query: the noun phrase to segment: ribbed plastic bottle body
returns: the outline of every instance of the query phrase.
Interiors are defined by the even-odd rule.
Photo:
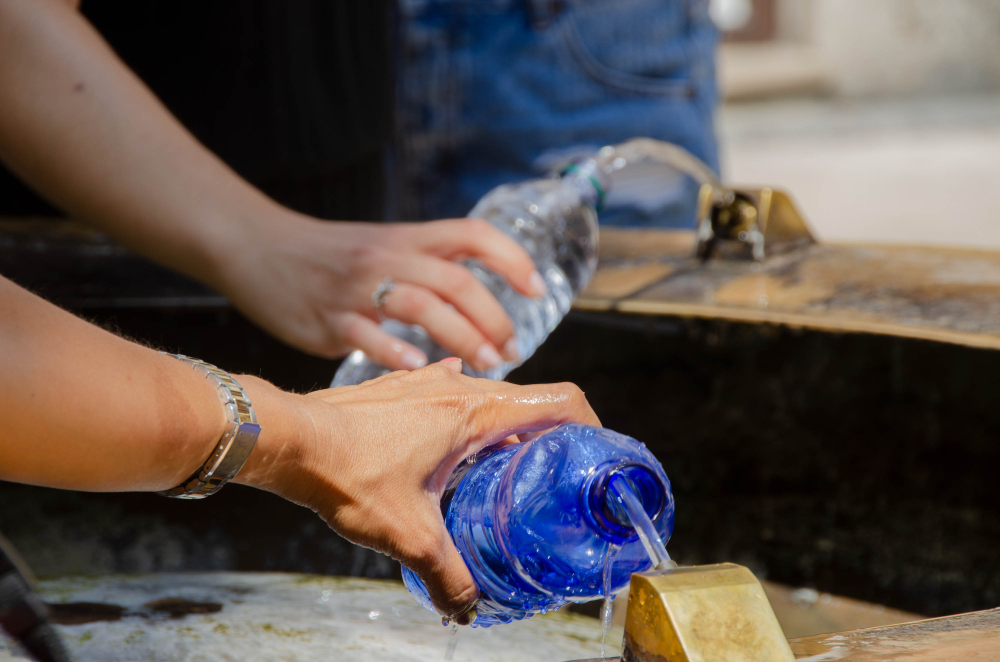
[[[530,357],[566,314],[576,296],[586,287],[596,268],[598,229],[595,207],[599,190],[590,178],[570,175],[559,179],[542,179],[501,186],[488,193],[469,213],[470,217],[485,218],[525,248],[549,288],[544,297],[531,298],[520,295],[501,277],[473,259],[464,263],[496,298],[512,320],[522,361]],[[356,384],[385,374],[388,370],[372,361],[360,351],[355,351],[343,362],[333,381],[333,386]],[[388,320],[382,326],[388,332],[415,345],[427,354],[429,361],[434,362],[451,355],[434,343],[422,328]],[[521,361],[502,364],[484,373],[465,365],[466,374],[500,380],[519,365]]]
[[[612,594],[626,585],[631,574],[649,569],[652,565],[637,535],[615,509],[603,486],[611,475],[623,472],[630,480],[665,543],[672,531],[674,508],[668,480],[656,458],[639,442],[606,429],[566,424],[532,442],[502,448],[456,471],[442,504],[447,528],[481,591],[476,626],[485,626],[521,619],[571,603],[604,597],[604,574],[609,552],[613,554],[610,582]],[[420,602],[430,608],[425,586],[405,567],[403,581]]]

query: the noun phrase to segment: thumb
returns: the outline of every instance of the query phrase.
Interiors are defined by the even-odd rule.
[[[405,565],[415,572],[425,584],[430,598],[436,609],[451,620],[461,625],[468,625],[474,618],[474,606],[478,598],[479,591],[468,568],[452,541],[444,525],[444,521],[439,519],[440,525],[434,532],[430,532],[410,550],[409,558],[402,559]]]

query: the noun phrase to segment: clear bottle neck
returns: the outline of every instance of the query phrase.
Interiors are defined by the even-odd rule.
[[[603,207],[611,182],[610,178],[594,158],[588,158],[568,164],[562,171],[561,176],[564,182],[574,188],[582,201],[598,211]]]

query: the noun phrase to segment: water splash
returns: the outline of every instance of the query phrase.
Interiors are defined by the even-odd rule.
[[[451,633],[444,655],[444,660],[449,661],[453,660],[458,641],[458,627],[457,623],[452,623],[452,628]]]
[[[678,565],[670,557],[653,524],[625,476],[618,474],[611,477],[608,483],[608,487],[612,494],[625,510],[643,545],[652,562],[655,569],[660,570],[674,569]]]
[[[603,589],[604,601],[601,613],[602,628],[601,645],[601,659],[608,657],[606,647],[606,640],[609,629],[610,630],[613,613],[612,604],[614,597],[611,591],[612,577],[612,572],[615,560],[620,548],[618,545],[611,544],[608,548],[605,559],[603,582]]]

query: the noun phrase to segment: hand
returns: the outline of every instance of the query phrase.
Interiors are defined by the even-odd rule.
[[[65,2],[0,2],[0,160],[74,218],[92,223],[138,253],[216,288],[261,327],[301,350],[333,358],[357,347],[390,368],[417,368],[428,361],[418,350],[380,331],[370,296],[387,275],[400,284],[385,300],[384,314],[401,321],[423,325],[438,343],[482,370],[516,354],[511,324],[495,298],[456,261],[473,256],[507,279],[516,290],[528,296],[540,296],[546,288],[528,256],[515,242],[482,221],[460,220],[414,225],[324,223],[283,208],[243,180],[191,136],[111,50],[91,25]]]
[[[518,292],[531,297],[545,293],[545,285],[528,255],[517,243],[483,220],[464,219],[408,224],[322,222],[292,213],[247,233],[252,239],[237,251],[227,251],[220,262],[222,272],[219,288],[252,320],[279,338],[307,352],[328,357],[340,356],[357,347],[381,364],[394,369],[415,369],[427,364],[427,357],[418,349],[382,331],[370,296],[387,275],[393,278],[397,286],[384,300],[383,315],[406,323],[422,325],[436,342],[481,371],[518,356],[511,322],[494,296],[458,261],[474,257],[505,278]]]
[[[281,427],[262,419],[264,434],[237,480],[267,489],[316,511],[332,528],[349,540],[392,556],[414,570],[425,583],[436,607],[445,615],[461,614],[477,597],[477,589],[466,566],[450,539],[440,509],[440,500],[450,474],[468,456],[517,434],[538,432],[569,421],[599,426],[599,421],[579,389],[571,384],[524,386],[462,376],[461,362],[453,359],[412,372],[395,372],[360,385],[314,392],[306,397],[280,393],[297,422],[295,429],[308,431],[304,438],[293,433],[280,442]],[[257,380],[239,377],[258,409]]]

